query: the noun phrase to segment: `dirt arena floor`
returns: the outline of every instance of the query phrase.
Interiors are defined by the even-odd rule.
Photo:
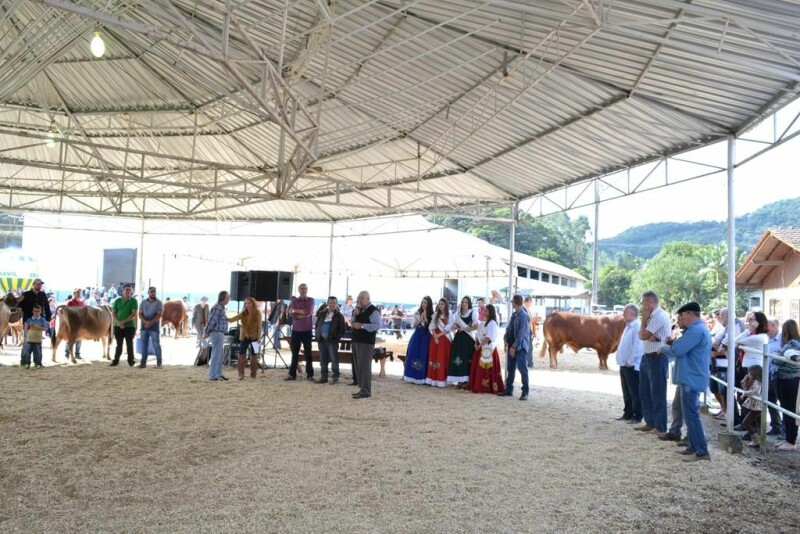
[[[7,348],[0,358],[0,532],[420,532],[797,532],[800,485],[756,454],[730,455],[711,444],[712,462],[684,464],[675,447],[612,419],[622,411],[617,372],[599,372],[594,354],[562,355],[560,370],[551,371],[537,358],[530,401],[403,384],[401,362],[387,363],[388,378],[373,378],[373,398],[352,401],[346,380],[336,385],[317,385],[306,381],[284,382],[285,370],[268,369],[254,380],[237,381],[235,369],[226,369],[230,382],[209,383],[206,368],[193,368],[193,340],[164,340],[165,369],[129,369],[124,361],[115,369],[100,361],[99,344],[85,343],[83,364],[52,366],[36,371],[18,367],[19,349]],[[719,430],[717,422],[703,416],[710,435]]]

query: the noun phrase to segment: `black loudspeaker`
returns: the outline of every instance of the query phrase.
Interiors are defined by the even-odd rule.
[[[244,301],[249,296],[251,296],[251,272],[247,271],[235,271],[231,273],[230,294],[231,301]]]
[[[250,295],[258,301],[270,301],[290,299],[292,295],[293,279],[293,273],[289,272],[267,271],[249,271]]]
[[[102,278],[103,286],[107,288],[113,285],[115,288],[120,283],[126,284],[135,281],[136,274],[137,249],[104,249],[103,254],[103,273]]]

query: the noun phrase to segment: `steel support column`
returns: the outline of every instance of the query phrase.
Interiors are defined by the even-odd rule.
[[[727,372],[727,409],[726,418],[728,431],[732,432],[734,427],[735,397],[734,393],[735,371],[735,346],[733,342],[736,336],[735,329],[736,320],[735,291],[735,228],[734,195],[735,147],[736,138],[731,134],[728,138],[727,157],[727,225],[728,269],[728,314],[727,337],[728,341],[727,352],[728,365]]]
[[[512,299],[514,292],[513,281],[515,272],[514,261],[516,222],[518,217],[519,207],[519,200],[513,204],[511,215],[510,231],[509,240],[509,280],[508,287],[507,310],[507,321],[510,320],[512,309]]]

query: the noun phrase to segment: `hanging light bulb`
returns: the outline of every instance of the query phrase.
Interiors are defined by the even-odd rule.
[[[57,130],[54,123],[56,122],[52,121],[46,135],[45,141],[45,145],[50,148],[56,145],[56,138]]]
[[[101,36],[99,31],[95,31],[94,36],[90,43],[90,48],[92,55],[96,58],[100,58],[104,55],[105,51],[105,44]]]

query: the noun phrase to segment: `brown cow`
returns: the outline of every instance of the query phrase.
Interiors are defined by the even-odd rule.
[[[9,323],[9,328],[12,339],[12,344],[20,347],[23,343],[23,326],[21,316],[17,321]]]
[[[540,358],[544,357],[545,352],[549,349],[550,361],[550,368],[557,368],[557,353],[562,350],[564,346],[569,346],[575,353],[584,348],[592,348],[598,353],[600,370],[608,369],[607,363],[608,355],[616,351],[622,336],[626,323],[621,315],[611,315],[593,316],[581,315],[564,312],[554,312],[546,318],[543,326],[544,340],[540,353]]]
[[[7,339],[11,314],[11,311],[8,305],[4,302],[0,302],[0,334],[3,336],[0,339],[0,346],[4,346]]]
[[[184,305],[182,301],[171,301],[163,302],[163,312],[161,322],[163,327],[167,323],[172,324],[175,328],[175,339],[179,338],[179,334],[184,335],[186,334],[186,328],[188,324],[187,319],[187,313]]]
[[[79,340],[101,340],[103,347],[103,355],[106,360],[110,359],[109,350],[112,338],[112,318],[110,306],[105,305],[99,308],[91,307],[69,307],[62,305],[57,308],[56,313],[58,320],[58,330],[52,346],[52,361],[56,362],[57,349],[62,339],[68,343],[70,362],[77,363],[74,354],[74,344]]]

